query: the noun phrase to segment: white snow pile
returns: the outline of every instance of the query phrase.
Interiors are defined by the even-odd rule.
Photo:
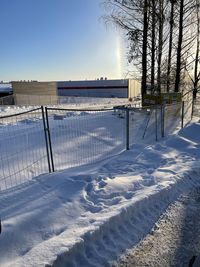
[[[121,252],[135,244],[152,229],[156,221],[169,204],[182,193],[200,184],[200,123],[196,122],[189,125],[178,133],[161,142],[147,146],[136,144],[128,151],[97,164],[73,168],[57,173],[42,175],[25,184],[13,189],[0,193],[0,215],[2,222],[2,232],[0,236],[0,266],[28,267],[32,266],[36,267],[45,266],[90,267],[107,266],[119,256]]]

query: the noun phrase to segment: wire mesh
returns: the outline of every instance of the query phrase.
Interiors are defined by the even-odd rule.
[[[170,105],[141,108],[128,107],[129,111],[129,116],[127,116],[127,107],[98,110],[84,110],[57,108],[46,108],[46,123],[43,119],[42,107],[16,114],[0,117],[0,190],[4,190],[26,182],[39,175],[50,171],[50,167],[48,163],[48,152],[52,146],[52,154],[55,170],[59,170],[96,162],[117,154],[126,149],[128,136],[130,146],[139,142],[150,143],[172,133],[181,126],[182,106],[181,102],[176,104]],[[192,102],[186,101],[184,107],[184,125],[191,119],[192,107]],[[45,133],[49,133],[48,148],[46,145]],[[129,124],[127,124],[127,118],[129,119]],[[129,134],[127,135],[127,129]]]
[[[164,136],[166,136],[170,134],[173,134],[175,131],[180,129],[181,125],[182,107],[182,103],[180,102],[169,105],[164,105],[163,107],[164,117],[163,115],[164,129]]]
[[[116,105],[130,104],[139,106],[141,102],[140,100],[135,98],[131,103],[128,99],[129,98],[112,98],[90,97],[85,97],[69,96],[65,96],[43,95],[35,95],[15,94],[12,96],[14,104],[17,105],[33,105],[31,106],[37,105],[35,106],[42,105],[68,105],[68,108],[76,108],[78,109],[81,103],[82,108],[88,108],[88,106],[91,106],[91,108],[98,105],[98,106],[102,106],[102,109],[104,106],[108,107],[112,107]],[[0,99],[0,106],[1,104],[1,97]]]
[[[37,95],[29,94],[31,95],[19,94],[14,94],[14,97],[15,105],[27,105],[31,106],[48,105],[54,105],[58,104],[58,96],[56,95]]]
[[[14,105],[14,99],[13,95],[9,95],[9,96],[0,97],[0,105],[4,106],[5,105]]]
[[[175,104],[165,105],[152,106],[140,108],[131,108],[129,118],[130,129],[129,127],[130,145],[138,143],[151,143],[154,141],[159,141],[161,138],[174,133],[181,128],[181,121],[182,103],[173,103]],[[184,126],[191,120],[192,110],[192,102],[186,100],[185,104],[184,115],[183,113],[184,119]]]
[[[199,119],[200,115],[200,98],[199,94],[197,94],[197,98],[194,100],[193,105],[193,116],[198,117]]]
[[[138,143],[149,143],[156,140],[161,137],[161,129],[160,131],[161,119],[160,110],[154,107],[149,107],[145,108],[132,108],[130,109],[129,122],[130,126],[129,131],[130,141],[130,145],[132,145]]]
[[[125,119],[119,117],[112,109],[106,110],[75,110],[59,109],[47,108],[50,134],[51,138],[53,157],[55,170],[60,170],[66,168],[97,162],[119,153],[125,149]]]
[[[184,116],[183,127],[185,126],[191,121],[192,117],[193,102],[191,98],[190,100],[184,102]]]
[[[28,181],[37,176],[48,171],[47,157],[45,141],[43,122],[42,117],[42,111],[40,107],[36,109],[26,112],[0,117],[0,152],[0,191],[5,190],[11,188]]]

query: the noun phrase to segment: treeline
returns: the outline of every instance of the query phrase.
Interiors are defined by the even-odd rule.
[[[128,44],[128,61],[136,66],[141,74],[141,80],[142,94],[146,94],[148,88],[159,93],[162,91],[171,92],[179,92],[187,84],[191,84],[196,91],[200,80],[200,73],[199,66],[200,61],[199,57],[200,41],[200,0],[110,0],[103,0],[107,10],[109,10],[109,14],[105,17],[106,21],[111,21],[125,31]]]

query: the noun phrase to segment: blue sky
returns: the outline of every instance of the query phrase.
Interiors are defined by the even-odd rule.
[[[42,81],[49,80],[69,80],[92,79],[101,77],[116,78],[121,78],[123,75],[123,43],[118,32],[112,27],[106,27],[104,21],[100,18],[105,12],[100,4],[102,0],[0,0],[0,34],[1,38],[0,45],[0,80],[8,81],[13,80],[38,80]]]

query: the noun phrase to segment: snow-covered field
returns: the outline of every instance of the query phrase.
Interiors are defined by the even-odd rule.
[[[174,135],[170,135],[156,143],[155,136],[147,142],[138,142],[141,131],[135,132],[135,138],[131,139],[131,150],[122,152],[117,155],[110,153],[108,157],[100,157],[98,161],[88,162],[84,165],[75,167],[54,173],[39,175],[28,182],[7,190],[3,190],[0,194],[0,215],[2,222],[2,232],[0,236],[0,267],[13,266],[26,267],[53,266],[82,267],[107,266],[125,250],[135,244],[149,232],[156,221],[169,204],[181,194],[200,184],[199,178],[200,168],[200,124],[197,120]],[[114,126],[122,123],[123,119],[111,114],[107,114],[98,121],[98,117],[92,122],[99,121],[98,127],[101,131],[90,134],[92,129],[86,127],[87,136],[86,140],[95,140],[99,142],[96,152],[101,156],[105,149],[99,150],[103,147],[102,139],[107,138],[107,129],[105,135],[104,128],[114,130],[109,132],[119,141],[120,129]],[[20,130],[24,132],[23,124],[26,128],[26,134],[30,130],[32,137],[29,141],[30,149],[34,148],[36,156],[41,141],[31,143],[30,140],[40,140],[32,131],[33,124],[41,123],[39,120],[32,123],[21,123],[13,126],[7,125],[1,127],[13,127],[13,136],[18,131],[16,136],[20,136]],[[56,129],[63,125],[63,121],[55,120],[49,122]],[[66,160],[71,154],[73,158],[73,145],[72,150],[59,155]],[[117,145],[112,143],[113,138],[108,137],[110,143],[106,145],[112,149]],[[133,121],[141,121],[134,112]],[[82,128],[85,123],[80,123],[83,116],[79,116],[79,124]],[[17,139],[19,147],[24,137]],[[59,140],[63,140],[63,136],[59,134]],[[88,142],[86,148],[93,143]],[[100,133],[102,138],[97,138]],[[106,124],[102,125],[102,119]],[[69,143],[73,144],[73,138]],[[63,151],[68,150],[64,146]],[[64,168],[69,166],[60,166]]]

